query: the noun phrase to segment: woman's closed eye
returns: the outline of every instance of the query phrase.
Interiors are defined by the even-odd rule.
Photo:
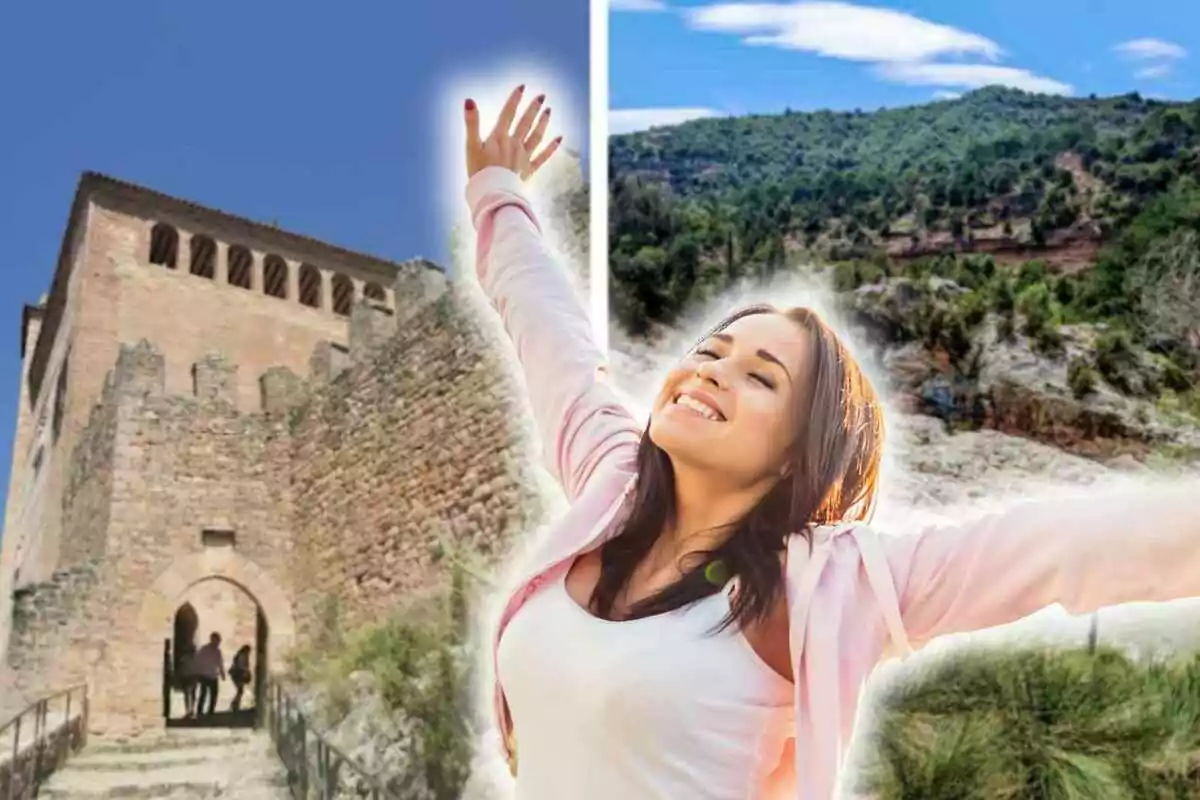
[[[750,372],[747,377],[757,382],[766,388],[772,390],[776,389],[776,383],[770,378],[762,373],[754,372]],[[695,351],[696,357],[704,357],[714,359],[720,358],[719,354],[712,350],[707,348],[703,348]]]
[[[757,381],[766,388],[773,390],[775,389],[775,383],[769,378],[758,373],[750,373],[751,379]]]

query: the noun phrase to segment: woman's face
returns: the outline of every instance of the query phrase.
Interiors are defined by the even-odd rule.
[[[785,467],[788,450],[799,432],[800,421],[796,409],[797,392],[802,392],[807,379],[809,335],[799,324],[776,312],[744,316],[702,342],[670,372],[653,406],[649,432],[652,441],[669,455],[677,469],[682,466],[727,474],[731,487],[749,487],[767,479],[777,478]]]

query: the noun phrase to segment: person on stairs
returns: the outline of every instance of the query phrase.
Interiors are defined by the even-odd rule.
[[[249,660],[252,649],[250,645],[243,645],[236,653],[230,666],[229,675],[236,689],[236,693],[231,703],[231,711],[235,712],[239,711],[244,690],[251,680],[251,673]]]
[[[219,686],[217,681],[226,679],[223,656],[220,649],[221,635],[215,632],[211,634],[209,642],[198,650],[194,659],[194,669],[199,685],[199,697],[196,710],[198,716],[210,716],[214,713]]]
[[[185,712],[185,719],[193,719],[196,713],[197,687],[197,681],[194,666],[196,650],[193,642],[181,643],[177,664],[178,686],[184,696]]]

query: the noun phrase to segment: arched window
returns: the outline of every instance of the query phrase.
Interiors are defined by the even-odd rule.
[[[52,440],[56,443],[61,435],[66,408],[66,396],[68,385],[68,373],[70,362],[70,349],[64,356],[56,384],[52,422]]]
[[[343,274],[336,274],[332,280],[332,289],[333,311],[337,314],[345,316],[350,315],[354,291],[353,282]]]
[[[264,293],[270,296],[285,299],[287,295],[288,264],[278,255],[271,254],[266,256],[264,263]]]
[[[386,303],[386,293],[382,286],[374,282],[370,282],[364,285],[364,294],[365,298]]]
[[[306,263],[301,265],[299,276],[299,300],[301,304],[314,308],[321,308],[322,277],[320,272],[315,266]]]
[[[179,237],[177,232],[173,227],[161,222],[154,225],[151,231],[149,259],[150,263],[165,266],[171,269],[175,269],[177,264],[178,246]]]
[[[252,273],[253,257],[251,253],[246,247],[239,245],[231,245],[228,251],[228,284],[245,289],[252,289]]]
[[[202,235],[193,235],[191,239],[191,255],[190,272],[194,275],[210,279],[215,277],[216,244],[210,237]]]

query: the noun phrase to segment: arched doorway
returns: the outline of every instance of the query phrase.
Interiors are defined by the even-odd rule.
[[[264,672],[268,669],[267,651],[269,638],[267,617],[257,599],[238,583],[220,576],[212,576],[198,581],[187,587],[174,614],[171,636],[163,643],[170,655],[163,660],[164,716],[168,727],[253,727],[265,702]]]
[[[253,694],[263,699],[272,672],[284,668],[284,658],[295,642],[295,621],[289,596],[270,572],[231,548],[180,556],[161,574],[143,596],[138,625],[139,637],[136,646],[118,648],[114,651],[112,672],[122,675],[145,675],[141,681],[110,691],[98,690],[93,708],[99,718],[111,713],[113,729],[144,730],[178,715],[183,699],[182,693],[171,689],[166,679],[172,674],[174,626],[178,610],[188,600],[190,587],[212,580],[223,580],[241,589],[255,601],[255,632]],[[196,642],[201,645],[207,636],[206,623],[198,612]],[[232,697],[226,684],[221,693],[227,704]],[[222,652],[227,660],[232,658],[233,651]],[[97,686],[106,686],[101,679]]]
[[[174,630],[172,642],[174,654],[173,667],[178,673],[182,666],[180,660],[184,653],[195,650],[196,644],[196,638],[198,626],[198,615],[193,605],[186,601],[177,609],[174,620]]]

